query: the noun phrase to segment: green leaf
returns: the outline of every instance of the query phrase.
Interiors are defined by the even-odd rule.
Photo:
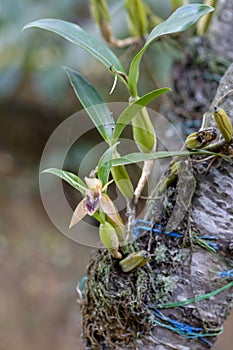
[[[26,25],[23,29],[33,28],[37,28],[44,29],[50,31],[59,35],[82,48],[88,52],[103,64],[109,69],[113,64],[117,70],[124,72],[124,70],[120,62],[113,52],[101,41],[81,28],[81,27],[76,24],[58,19],[40,19],[30,23]]]
[[[144,53],[149,47],[153,42],[156,39],[161,36],[178,32],[182,32],[198,21],[202,16],[211,12],[214,10],[213,7],[205,5],[199,4],[189,4],[191,5],[186,5],[179,8],[166,20],[161,23],[154,28],[149,35],[143,47],[133,59],[130,66],[128,78],[128,83],[131,94],[133,97],[137,97],[137,83],[139,76],[139,67],[141,59]]]
[[[49,173],[57,176],[65,181],[73,187],[84,195],[86,194],[87,185],[76,175],[70,172],[54,168],[50,168],[42,171],[42,175],[44,173]]]
[[[99,160],[98,165],[98,177],[101,181],[103,186],[108,182],[111,166],[111,162],[113,158],[113,153],[115,152],[117,145],[118,144],[114,144],[114,145],[108,148],[104,153]]]
[[[112,114],[97,91],[92,84],[88,81],[80,74],[76,71],[70,68],[64,67],[64,69],[68,76],[71,84],[76,95],[85,109],[97,129],[104,140],[109,144],[111,143],[113,131],[115,124],[114,117],[113,119]]]
[[[168,88],[162,88],[160,89],[154,90],[147,94],[143,96],[130,105],[122,112],[117,121],[116,124],[114,132],[113,137],[115,141],[118,140],[122,132],[126,126],[140,110],[148,104],[153,100],[166,92],[172,90]]]
[[[186,157],[192,155],[201,155],[205,154],[210,155],[223,156],[220,154],[204,150],[190,151],[185,150],[187,151],[163,151],[159,152],[143,153],[136,152],[134,153],[128,154],[119,158],[113,159],[112,162],[112,166],[126,165],[140,162],[150,160],[161,159],[165,158],[178,157]]]

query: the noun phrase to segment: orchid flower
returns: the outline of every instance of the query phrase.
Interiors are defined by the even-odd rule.
[[[75,225],[87,215],[93,216],[97,210],[102,210],[113,222],[117,224],[117,226],[123,227],[123,223],[121,218],[115,206],[109,197],[104,191],[110,182],[103,187],[102,188],[102,183],[99,179],[95,178],[91,178],[85,177],[84,179],[86,183],[87,187],[85,196],[81,202],[77,206],[73,214],[70,224],[69,228],[71,228]]]

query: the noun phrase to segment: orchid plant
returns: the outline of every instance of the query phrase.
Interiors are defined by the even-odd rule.
[[[203,16],[212,12],[213,8],[209,6],[200,4],[193,4],[179,7],[165,20],[156,25],[148,34],[144,31],[136,32],[142,37],[148,36],[139,52],[135,55],[130,63],[129,71],[127,74],[118,58],[108,46],[76,24],[57,19],[40,19],[26,25],[23,29],[34,28],[41,28],[57,34],[85,50],[102,63],[113,76],[125,86],[129,96],[129,105],[118,117],[115,121],[110,110],[94,86],[75,70],[65,67],[64,69],[68,76],[71,84],[76,95],[108,147],[107,151],[99,159],[95,176],[85,177],[84,182],[76,175],[61,169],[47,169],[43,172],[51,173],[62,178],[85,196],[77,206],[71,219],[70,228],[77,224],[87,214],[95,217],[100,223],[100,238],[103,244],[115,258],[121,259],[122,255],[118,250],[127,245],[126,232],[123,222],[117,209],[106,192],[110,182],[109,178],[111,173],[114,182],[128,202],[134,200],[135,205],[146,180],[151,164],[151,160],[161,158],[189,155],[191,151],[167,152],[156,152],[156,134],[148,113],[146,107],[153,100],[171,90],[166,87],[153,90],[141,97],[138,94],[138,87],[140,63],[144,54],[156,39],[162,36],[184,31],[199,20]],[[121,134],[126,126],[132,122],[133,138],[140,152],[128,154],[121,157],[117,149]],[[144,161],[144,165],[138,187],[134,189],[130,178],[124,165]],[[148,9],[141,0],[127,2],[127,7],[140,5],[141,10],[136,12],[137,24],[141,28],[149,28],[146,24],[147,17],[145,13]],[[104,6],[104,13],[97,5],[94,9],[100,25],[109,16],[106,17],[107,6],[105,1],[101,1]],[[97,1],[92,1],[92,6],[96,5]]]

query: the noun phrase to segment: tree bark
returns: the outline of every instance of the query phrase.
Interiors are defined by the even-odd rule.
[[[183,224],[178,227],[183,234],[182,240],[177,243],[176,239],[162,235],[153,238],[151,251],[158,255],[158,248],[165,247],[166,255],[170,257],[169,263],[165,262],[157,264],[151,262],[152,276],[156,279],[160,272],[159,268],[163,268],[163,277],[171,276],[176,283],[171,290],[167,293],[165,302],[158,300],[152,313],[154,325],[152,332],[146,336],[146,342],[142,334],[138,334],[134,344],[118,342],[117,336],[110,342],[104,342],[102,338],[95,337],[96,343],[91,345],[89,340],[87,349],[122,349],[166,350],[170,349],[185,350],[202,350],[206,349],[214,344],[224,322],[231,310],[233,298],[233,281],[221,278],[218,273],[232,269],[233,231],[233,210],[232,206],[233,188],[232,164],[223,159],[220,167],[212,166],[207,175],[204,171],[208,165],[208,161],[195,164],[196,189],[192,197],[192,202],[183,220]],[[232,16],[233,12],[233,4],[231,0],[219,2],[208,36],[213,38],[206,47],[214,55],[218,53],[228,60],[232,60],[233,56]],[[100,252],[91,259],[88,272],[87,292],[82,309],[84,320],[84,338],[87,334],[87,330],[91,329],[96,319],[103,317],[100,310],[103,306],[100,299],[93,302],[93,285],[97,289],[106,282],[101,279],[101,275],[95,276],[95,284],[89,284],[93,276],[93,270],[97,269],[102,258]],[[206,116],[204,126],[215,126],[212,113],[217,101],[228,91],[233,88],[233,63],[226,72],[219,84],[217,92]],[[108,281],[109,289],[104,298],[106,304],[106,295],[108,296],[107,304],[114,303],[118,295],[123,295],[121,289],[128,289],[129,275],[114,274],[111,269],[110,272],[114,278]],[[203,241],[215,243],[218,250],[213,254],[195,241],[193,231],[200,236],[212,237]],[[194,108],[193,102],[198,90],[198,85],[194,94],[174,102],[175,109],[180,108]],[[227,97],[220,106],[233,118],[233,97]],[[148,217],[154,223],[158,222],[156,215],[156,210],[151,204]],[[183,302],[193,298],[193,302],[168,308],[167,302]],[[126,334],[131,326],[128,319],[121,318],[120,324],[124,326]],[[205,104],[197,106],[196,113],[208,108],[210,102],[205,100]],[[137,291],[138,276],[136,272],[131,281]],[[92,329],[92,334],[98,334],[101,322]],[[143,236],[146,243],[142,241],[140,247],[148,244],[149,234]],[[177,89],[176,94],[181,94],[186,85],[180,85]],[[199,328],[197,332],[187,330],[188,326]],[[155,313],[159,310],[163,315],[164,319],[159,318]],[[145,315],[139,313],[137,317],[140,323]],[[209,81],[202,81],[207,92]],[[178,182],[177,192],[182,186],[182,182]],[[148,304],[153,296],[149,293]],[[118,281],[117,286],[113,284],[114,279]],[[91,303],[95,311],[89,308]],[[149,268],[145,267],[144,269],[150,273]],[[176,210],[175,202],[172,210]],[[184,326],[182,334],[180,327]],[[169,322],[176,320],[176,324]],[[206,295],[203,299],[198,297]],[[110,325],[112,315],[109,319]]]
[[[200,235],[214,237],[219,249],[216,255],[213,255],[204,249],[199,249],[195,247],[191,254],[191,259],[184,264],[182,271],[177,272],[177,287],[172,296],[172,300],[176,301],[189,299],[194,296],[203,295],[226,285],[229,281],[225,280],[217,283],[216,273],[232,268],[233,230],[233,209],[232,205],[233,191],[233,185],[232,164],[223,161],[220,168],[212,167],[207,175],[202,172],[203,163],[198,166],[198,171],[196,177],[197,185],[189,214],[189,219]],[[232,286],[225,290],[210,298],[181,308],[180,307],[164,310],[166,315],[180,322],[191,324],[195,324],[198,318],[208,328],[218,329],[222,327],[223,323],[229,314],[232,306],[233,296],[233,291]],[[153,333],[156,339],[169,344],[173,347],[161,345],[152,345],[142,348],[147,349],[163,350],[172,348],[176,349],[195,350],[207,349],[206,345],[201,343],[199,339],[186,339],[176,335],[175,333],[160,327],[156,327]],[[210,111],[206,123],[209,127],[214,125],[212,114],[213,108],[216,104],[217,100],[233,87],[233,63],[224,76],[221,81],[215,97],[210,107]],[[223,102],[222,106],[228,114],[232,116],[233,104],[233,98],[228,98]],[[214,343],[216,338],[209,338],[210,342]]]

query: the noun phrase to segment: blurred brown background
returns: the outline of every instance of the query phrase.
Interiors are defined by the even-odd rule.
[[[78,281],[84,276],[90,253],[92,249],[73,242],[60,233],[49,220],[41,202],[38,183],[40,158],[47,140],[55,128],[67,117],[78,110],[80,106],[73,94],[61,66],[66,65],[79,70],[94,83],[106,99],[125,100],[119,87],[112,97],[107,96],[113,80],[100,65],[96,68],[95,62],[80,49],[73,46],[57,36],[38,30],[20,31],[24,25],[36,19],[46,17],[55,17],[76,22],[87,30],[98,34],[91,18],[87,1],[69,0],[62,2],[54,0],[41,1],[25,0],[0,0],[0,92],[1,122],[0,153],[0,267],[0,350],[28,350],[32,348],[36,350],[73,350],[82,348],[79,337],[81,330],[79,306],[76,301],[77,297],[75,288]],[[124,35],[123,28],[127,31],[127,26],[121,11],[122,1],[109,1],[114,18],[114,29],[117,35]],[[221,336],[215,350],[231,350],[233,316],[226,324],[224,335]],[[165,55],[158,50],[158,56],[162,54],[164,67],[161,74],[161,60],[156,60],[162,84],[166,81],[171,61],[169,55]],[[169,1],[164,1],[163,5],[159,4],[155,9],[159,15],[166,17],[169,12]],[[123,52],[118,51],[123,60],[127,61]],[[85,152],[85,142],[79,152]]]

